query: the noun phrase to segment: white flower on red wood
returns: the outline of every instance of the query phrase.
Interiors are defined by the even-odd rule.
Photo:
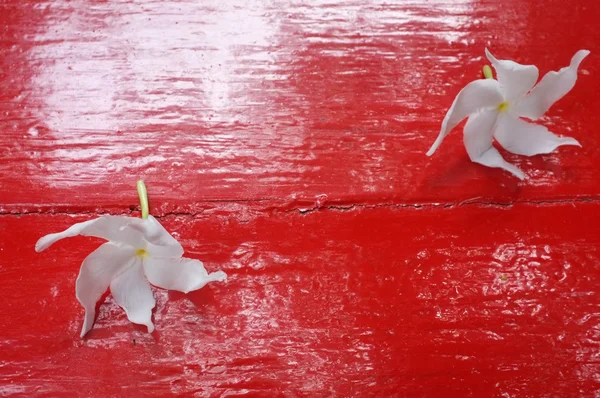
[[[521,118],[535,120],[539,118],[557,101],[569,92],[575,85],[579,65],[590,52],[586,50],[580,50],[574,55],[569,66],[563,68],[557,72],[548,72],[536,86],[539,73],[535,65],[522,65],[509,60],[498,60],[486,49],[486,56],[496,71],[498,80],[490,79],[482,79],[471,82],[461,90],[444,118],[439,135],[427,154],[431,157],[451,130],[463,120],[468,117],[464,130],[464,144],[471,161],[490,167],[501,168],[510,172],[519,178],[524,179],[525,175],[519,168],[505,161],[492,144],[494,138],[507,150],[513,153],[528,156],[550,153],[560,146],[567,145],[581,146],[578,141],[570,137],[558,137],[543,126],[527,122]]]
[[[166,289],[180,291],[186,293],[201,288],[211,281],[224,281],[227,275],[221,271],[208,274],[201,261],[182,257],[184,250],[178,241],[172,237],[154,217],[149,216],[145,219],[122,216],[105,216],[96,219],[73,225],[65,231],[44,236],[36,244],[35,248],[37,252],[43,251],[58,240],[79,235],[103,238],[108,241],[93,252],[83,261],[76,283],[76,297],[86,311],[81,334],[81,338],[92,328],[95,318],[95,308],[97,302],[109,287],[116,303],[124,309],[129,320],[134,323],[146,325],[150,333],[155,329],[151,319],[155,301],[150,284]]]

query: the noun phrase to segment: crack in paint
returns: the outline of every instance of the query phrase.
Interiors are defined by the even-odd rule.
[[[432,203],[412,204],[392,203],[368,204],[358,204],[360,203],[346,205],[342,204],[338,205],[329,205],[315,206],[311,208],[291,208],[285,212],[298,212],[302,214],[309,214],[316,211],[326,210],[343,211],[350,211],[358,208],[363,209],[387,208],[406,209],[413,209],[417,210],[433,208],[442,208],[449,209],[466,206],[488,207],[509,208],[518,205],[539,205],[544,206],[548,205],[565,204],[600,203],[600,198],[586,198],[568,199],[546,200],[519,200],[508,202],[482,201],[476,201],[468,200],[455,203]]]
[[[336,211],[345,212],[360,209],[375,209],[380,208],[403,209],[413,209],[417,210],[439,208],[449,209],[466,206],[506,208],[510,208],[516,205],[535,205],[546,206],[566,204],[600,203],[600,198],[583,197],[574,199],[536,200],[517,200],[508,202],[468,200],[452,203],[380,203],[373,204],[363,203],[338,203],[314,205],[310,207],[303,207],[296,204],[292,206],[288,205],[270,206],[264,208],[256,209],[256,213],[297,213],[305,215],[320,211]],[[133,216],[139,214],[139,208],[132,206],[127,210],[116,212],[108,210],[104,211],[56,211],[52,210],[48,211],[42,209],[30,211],[0,211],[0,216],[52,215],[67,215],[71,216],[86,215],[114,215]],[[255,204],[273,200],[265,198],[263,199],[233,200],[210,200],[194,203],[191,207],[199,207],[200,211],[171,211],[153,214],[156,219],[177,216],[196,217],[206,211],[202,204],[224,203],[229,204]]]

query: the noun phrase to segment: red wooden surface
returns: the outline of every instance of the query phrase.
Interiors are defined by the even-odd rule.
[[[586,1],[392,1],[206,1],[83,2],[1,1],[0,7],[0,196],[0,395],[43,396],[238,395],[281,396],[598,396],[600,392],[600,255],[599,246],[600,154],[598,76],[600,2]],[[82,238],[67,240],[39,255],[32,248],[38,237],[103,213],[137,215],[136,179],[147,181],[152,211],[182,243],[189,257],[203,259],[209,271],[226,270],[229,280],[187,295],[157,291],[154,334],[130,323],[109,296],[101,306],[96,325],[85,339],[78,338],[83,312],[74,296],[74,283],[81,261],[100,241]],[[522,182],[502,171],[469,163],[459,130],[451,135],[432,159],[424,154],[436,137],[444,114],[461,86],[480,76],[486,45],[499,57],[537,65],[542,73],[566,66],[577,49],[589,49],[574,90],[552,108],[542,122],[556,133],[574,136],[584,147],[564,147],[549,155],[530,158],[505,155],[531,178]]]

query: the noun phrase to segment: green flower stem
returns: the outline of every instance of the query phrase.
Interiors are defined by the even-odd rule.
[[[146,186],[143,181],[144,180],[138,180],[137,183],[137,189],[140,201],[142,216],[143,219],[147,219],[149,215],[149,209]]]
[[[483,74],[486,79],[493,79],[493,75],[491,67],[489,65],[485,65],[483,68]]]

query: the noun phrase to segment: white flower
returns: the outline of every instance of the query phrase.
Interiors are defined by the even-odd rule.
[[[83,261],[76,283],[76,297],[85,309],[85,317],[81,333],[81,338],[91,329],[94,322],[96,304],[109,286],[115,302],[123,308],[131,322],[146,325],[150,333],[155,329],[151,319],[155,301],[150,284],[166,289],[181,291],[185,293],[201,288],[209,282],[225,280],[226,274],[221,271],[208,274],[201,261],[181,257],[184,251],[179,242],[170,235],[154,217],[148,215],[146,219],[121,216],[105,216],[100,218],[73,225],[65,231],[44,236],[36,243],[35,250],[41,252],[60,239],[78,235],[99,237],[108,240]]]
[[[500,154],[492,145],[494,137],[502,147],[513,153],[529,156],[548,153],[563,145],[574,145],[581,146],[576,139],[568,137],[558,137],[542,126],[524,121],[521,117],[535,120],[539,118],[556,102],[573,88],[577,79],[577,70],[581,62],[590,52],[586,50],[580,50],[574,55],[569,66],[557,72],[551,71],[535,86],[539,73],[535,65],[523,65],[507,60],[498,60],[486,49],[486,56],[496,71],[498,80],[489,78],[471,82],[461,90],[445,117],[438,137],[426,155],[431,156],[436,150],[449,132],[464,119],[469,117],[464,129],[464,144],[471,160],[486,166],[505,169],[521,179],[525,179],[525,174],[517,167],[505,161]]]

